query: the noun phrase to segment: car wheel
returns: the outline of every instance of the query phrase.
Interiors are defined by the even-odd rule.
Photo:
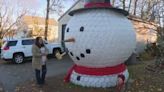
[[[15,54],[13,58],[14,63],[19,64],[23,63],[24,59],[24,56],[21,54]]]

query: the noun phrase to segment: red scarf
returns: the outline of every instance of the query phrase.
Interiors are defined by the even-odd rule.
[[[73,70],[77,73],[87,75],[101,76],[108,75],[117,74],[121,73],[126,70],[126,66],[123,64],[122,64],[115,66],[111,67],[97,68],[92,68],[81,66],[75,64],[75,65],[72,66],[72,67],[68,72],[64,79],[65,82],[69,82],[70,81],[70,77],[73,71]]]

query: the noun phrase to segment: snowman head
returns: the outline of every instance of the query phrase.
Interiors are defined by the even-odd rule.
[[[73,12],[74,16],[69,21],[65,31],[66,31],[65,38],[66,40],[72,38],[70,39],[74,39],[74,43],[66,43],[66,47],[68,48],[69,54],[73,61],[78,65],[89,67],[95,67],[99,68],[104,67],[115,66],[119,64],[124,63],[132,53],[135,48],[136,42],[135,33],[132,25],[130,21],[122,14],[119,13],[121,12],[116,12],[112,9],[102,8],[92,8],[88,9],[84,9],[77,12],[78,11]]]

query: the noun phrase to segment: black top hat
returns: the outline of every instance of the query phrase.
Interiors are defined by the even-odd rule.
[[[84,8],[77,9],[70,12],[69,15],[73,16],[75,13],[82,11],[94,9],[106,9],[111,10],[117,12],[126,16],[130,14],[126,11],[122,9],[116,8],[111,5],[110,0],[85,0],[85,3]]]

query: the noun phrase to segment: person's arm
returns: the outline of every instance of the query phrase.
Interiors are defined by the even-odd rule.
[[[42,56],[41,52],[36,49],[36,46],[33,45],[32,48],[32,54],[34,57],[38,57]]]
[[[61,54],[62,57],[67,53],[65,52]]]
[[[47,47],[45,45],[45,54],[48,55],[49,51]]]

